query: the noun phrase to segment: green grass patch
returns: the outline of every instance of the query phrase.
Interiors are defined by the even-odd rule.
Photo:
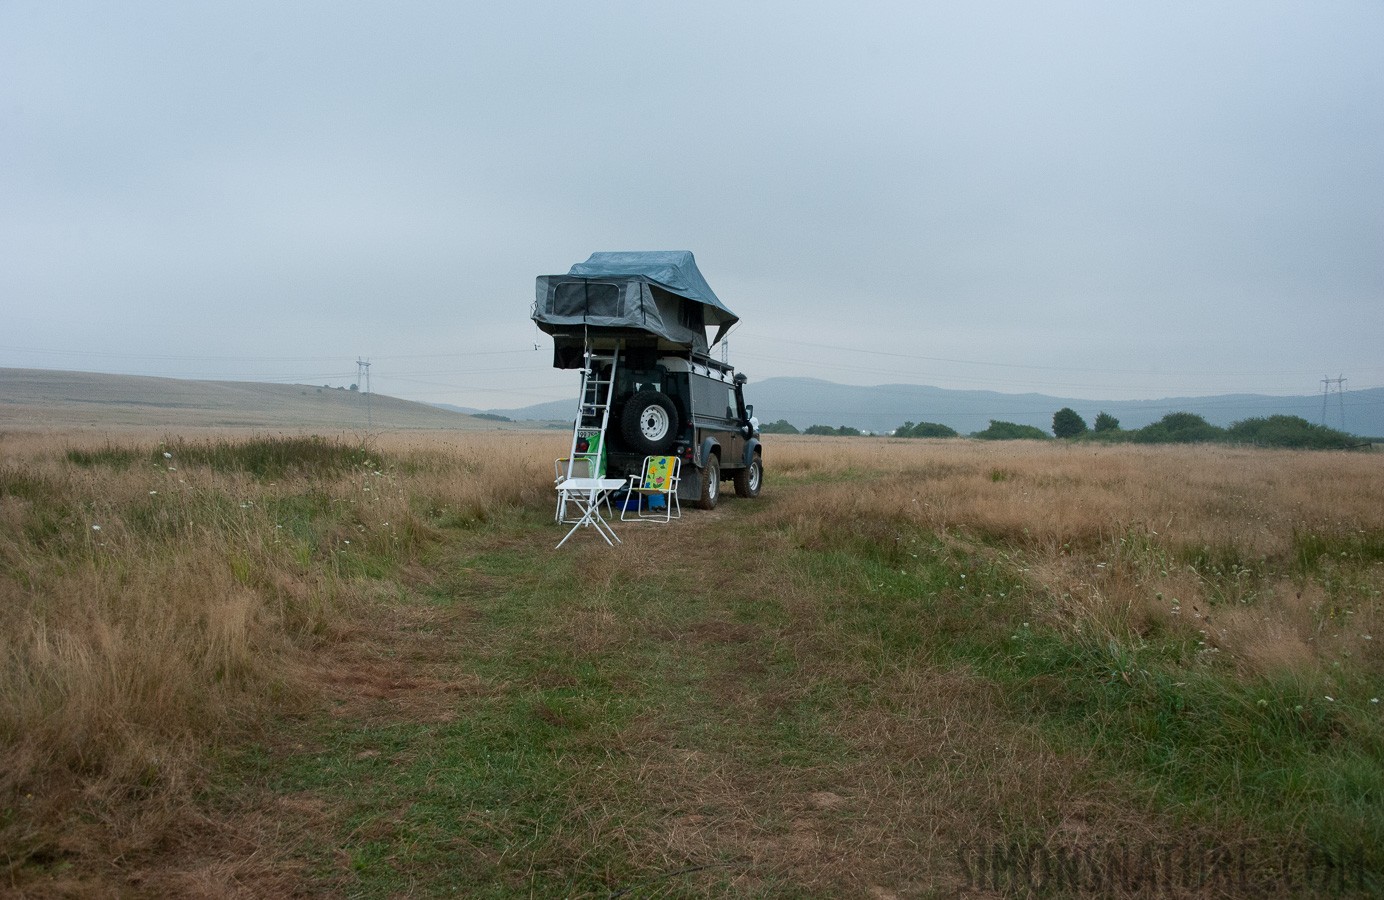
[[[1294,532],[1292,540],[1293,567],[1299,574],[1306,575],[1320,571],[1326,565],[1338,566],[1343,564],[1361,566],[1384,562],[1384,531],[1377,530],[1330,534],[1303,529]]]
[[[33,472],[22,466],[0,466],[0,498],[13,497],[32,502],[58,500],[61,494],[60,490],[48,477]]]
[[[108,444],[104,447],[96,450],[71,449],[67,451],[66,458],[69,463],[85,468],[94,468],[98,466],[106,466],[118,471],[125,471],[146,454],[136,449],[127,447],[118,447]]]
[[[196,442],[179,439],[154,451],[152,458],[157,464],[168,458],[171,465],[204,466],[218,472],[242,472],[262,479],[281,478],[291,474],[324,476],[339,474],[353,469],[378,470],[383,468],[384,461],[379,453],[365,446],[314,435],[306,437],[268,437],[245,440],[229,440]]]
[[[1377,699],[1384,693],[1384,679],[1361,669],[1344,669],[1335,677],[1242,678],[1222,663],[1214,649],[1184,636],[1151,634],[1113,641],[1039,625],[1033,604],[1041,601],[1017,577],[1013,567],[956,550],[944,551],[922,534],[891,547],[864,540],[842,528],[831,551],[800,549],[806,579],[838,599],[834,622],[853,636],[845,645],[880,666],[899,665],[923,653],[935,664],[980,672],[998,686],[1013,720],[1040,729],[1054,745],[1093,759],[1090,788],[1107,779],[1132,786],[1162,813],[1216,830],[1248,829],[1259,840],[1307,841],[1339,849],[1364,844],[1369,871],[1384,872],[1384,728]],[[1189,559],[1208,579],[1234,584],[1263,576],[1264,564],[1227,547],[1194,550]],[[1375,559],[1379,549],[1371,535],[1303,542],[1299,552],[1332,558]],[[901,565],[900,547],[923,547],[923,561]]]

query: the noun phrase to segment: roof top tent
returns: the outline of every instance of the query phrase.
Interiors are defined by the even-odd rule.
[[[532,317],[538,327],[554,337],[554,367],[566,369],[581,368],[584,351],[620,350],[625,357],[682,355],[710,362],[709,351],[739,319],[716,296],[698,270],[691,251],[595,252],[585,262],[574,265],[566,275],[538,276]],[[708,345],[706,328],[715,325],[716,335]]]

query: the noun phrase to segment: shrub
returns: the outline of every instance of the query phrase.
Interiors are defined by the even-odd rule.
[[[765,434],[800,434],[799,430],[785,419],[781,419],[774,422],[761,426],[760,431]]]
[[[831,426],[821,425],[808,426],[804,433],[810,435],[833,436],[857,436],[861,435],[860,430],[849,426],[841,426],[835,429]]]
[[[1097,415],[1094,421],[1094,431],[1100,433],[1118,431],[1120,426],[1119,420],[1115,417],[1103,411]]]
[[[1081,416],[1069,407],[1065,407],[1054,414],[1052,430],[1055,436],[1059,438],[1071,438],[1083,433],[1087,430],[1086,422]]]
[[[1137,443],[1188,443],[1211,442],[1225,439],[1226,433],[1225,429],[1214,426],[1198,415],[1186,412],[1174,412],[1166,414],[1159,422],[1153,423],[1139,430],[1134,437]]]
[[[1051,438],[1048,434],[1037,427],[996,420],[991,420],[986,430],[974,433],[970,437],[986,440],[1007,440],[1030,439],[1046,440]]]
[[[894,432],[894,436],[903,437],[928,438],[943,438],[958,437],[958,432],[954,429],[943,424],[926,422],[915,424],[911,422],[907,422]]]
[[[1265,418],[1255,417],[1231,424],[1226,433],[1230,439],[1262,446],[1274,447],[1324,449],[1342,449],[1352,446],[1355,442],[1351,435],[1320,425],[1315,425],[1298,416],[1274,415]]]

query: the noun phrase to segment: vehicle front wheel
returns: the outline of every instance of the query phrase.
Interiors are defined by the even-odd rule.
[[[715,508],[719,495],[720,475],[719,458],[714,454],[709,454],[706,464],[701,473],[702,479],[700,495],[696,503],[697,508],[705,510],[711,510]]]
[[[758,496],[760,492],[763,472],[761,458],[756,455],[750,466],[736,471],[734,479],[736,492],[739,497],[752,499]]]

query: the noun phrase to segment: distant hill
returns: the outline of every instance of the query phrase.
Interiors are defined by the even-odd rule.
[[[575,415],[578,384],[574,382],[572,398],[542,403],[518,409],[490,409],[485,412],[506,416],[517,421],[565,421],[570,423]]]
[[[849,386],[816,379],[782,377],[749,383],[745,391],[761,422],[785,419],[800,429],[816,424],[849,426],[878,433],[891,431],[906,421],[941,423],[966,434],[985,429],[992,418],[1037,427],[1050,432],[1054,412],[1066,406],[1075,409],[1090,425],[1101,410],[1118,418],[1125,429],[1137,429],[1160,419],[1169,411],[1195,412],[1213,424],[1223,427],[1240,420],[1277,414],[1294,415],[1318,424],[1322,418],[1322,395],[1284,396],[1241,394],[1131,401],[1096,401],[1036,394],[1007,394],[989,391],[960,391],[917,385]],[[1364,436],[1384,436],[1384,388],[1345,392],[1345,431]],[[560,400],[519,409],[489,410],[517,420],[552,419],[571,420],[574,400]],[[1340,427],[1340,408],[1336,397],[1332,397],[1325,424]]]
[[[425,405],[440,409],[472,415],[486,411],[474,408],[458,406],[453,404],[439,403],[426,403]]]
[[[69,427],[79,426],[296,427],[331,429],[358,429],[367,427],[367,398],[362,393],[314,386],[194,380],[43,370],[0,368],[0,428]],[[369,397],[369,427],[385,430],[411,429],[492,430],[498,427],[514,427],[375,393]]]

